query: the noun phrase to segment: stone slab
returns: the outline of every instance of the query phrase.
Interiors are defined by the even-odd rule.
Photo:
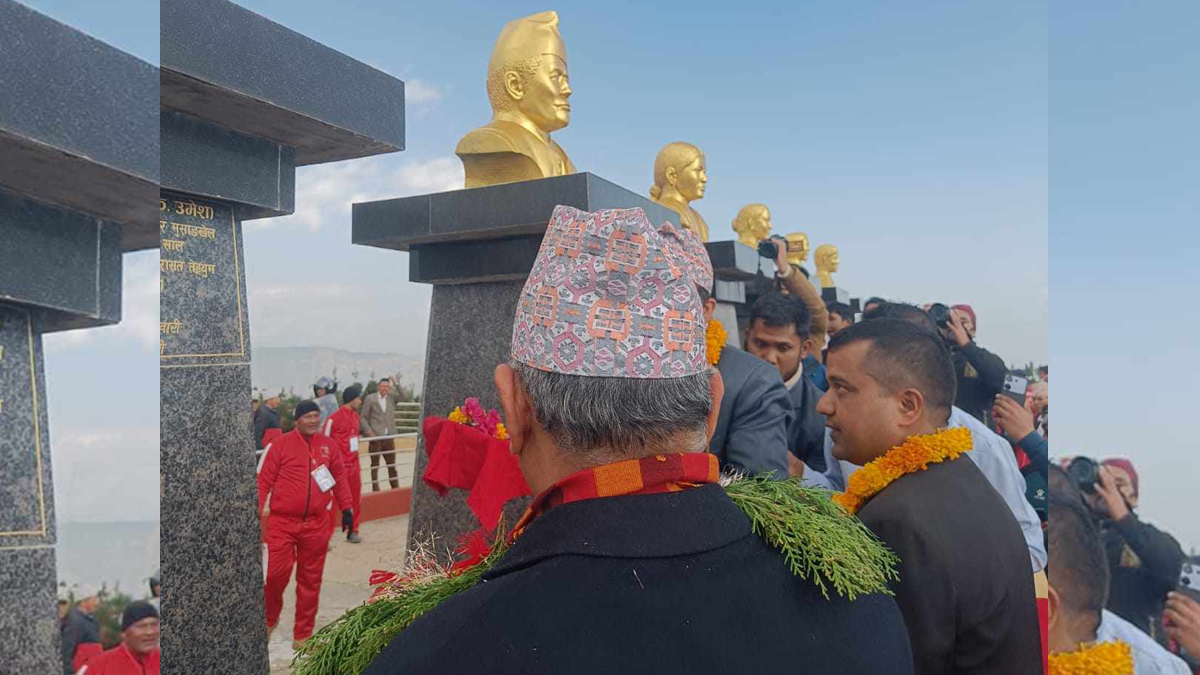
[[[746,302],[746,282],[742,281],[728,281],[717,279],[714,282],[713,295],[719,302],[723,302],[743,304]]]
[[[172,0],[161,5],[161,106],[203,118],[216,124],[296,148],[295,165],[308,165],[404,150],[405,119],[404,82],[227,0]]]
[[[241,245],[241,227],[230,204],[164,191],[159,199],[161,237],[160,260],[160,360],[165,365],[200,365],[224,363],[249,363],[250,357],[244,254]],[[249,388],[243,397],[248,400]]]
[[[589,211],[611,208],[643,208],[652,222],[668,221],[679,225],[679,214],[642,196],[587,172],[558,177],[409,197],[352,204],[352,243],[406,251],[420,245],[542,235],[556,205],[566,205]]]
[[[500,408],[493,377],[495,366],[508,361],[513,319],[523,281],[433,286],[421,416],[445,416],[468,397],[478,397],[485,409]],[[409,546],[419,543],[428,544],[445,560],[449,550],[455,547],[459,537],[479,528],[479,523],[466,505],[466,492],[454,488],[443,498],[420,480],[429,462],[422,437],[417,450],[408,538]],[[528,497],[509,502],[505,510],[503,523],[511,527],[529,503]]]
[[[125,225],[122,247],[125,251],[150,248],[158,244],[151,207],[159,174],[159,139],[157,126],[158,68],[15,2],[0,2],[0,105],[0,187]]]
[[[823,287],[821,290],[821,298],[827,303],[838,302],[848,304],[850,300],[849,293],[844,289],[837,287]]]
[[[428,244],[411,248],[409,263],[410,281],[434,284],[482,282],[487,281],[522,281],[528,276],[541,245],[542,235],[529,235],[522,237],[476,241]]]
[[[120,226],[91,215],[65,209],[0,190],[0,229],[3,233],[0,248],[0,299],[40,310],[40,330],[46,332],[109,325],[119,322],[121,314],[122,243]]]
[[[774,267],[773,263],[759,256],[756,250],[736,241],[720,241],[718,242],[707,242],[705,245],[714,269],[714,276],[718,279],[726,281],[742,281],[755,278],[764,269],[773,273]]]
[[[49,545],[25,548],[7,547],[0,541],[0,635],[4,638],[3,660],[0,664],[0,674],[56,674],[62,672],[59,626],[55,607],[56,597],[56,568],[54,547]]]
[[[0,438],[0,548],[54,545],[56,533],[48,424],[41,333],[36,310],[0,302],[0,427],[4,430]]]
[[[164,109],[160,115],[161,125],[162,188],[235,203],[237,218],[246,219],[286,215],[294,212],[295,192],[295,148],[274,141],[228,129],[179,112]]]

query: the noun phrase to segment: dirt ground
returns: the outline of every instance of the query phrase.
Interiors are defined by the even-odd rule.
[[[332,549],[327,556],[316,623],[317,630],[342,615],[345,611],[362,603],[370,593],[368,579],[372,569],[393,569],[398,568],[405,545],[408,526],[408,515],[361,523],[360,528],[361,544],[350,544],[339,531],[331,539]],[[284,602],[279,624],[269,643],[271,675],[288,675],[293,654],[292,646],[295,605],[295,584],[294,577],[284,593]]]

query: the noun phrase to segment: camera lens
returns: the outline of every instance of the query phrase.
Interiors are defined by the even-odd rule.
[[[776,242],[767,239],[759,242],[757,250],[759,255],[764,258],[771,259],[775,259],[778,254],[778,246]]]
[[[950,310],[946,305],[939,303],[934,303],[929,308],[928,313],[935,323],[940,327],[947,327],[949,322],[950,314]]]
[[[1088,494],[1095,494],[1095,486],[1099,479],[1099,465],[1092,459],[1085,457],[1077,457],[1071,461],[1067,469],[1067,473],[1079,488],[1079,489]]]

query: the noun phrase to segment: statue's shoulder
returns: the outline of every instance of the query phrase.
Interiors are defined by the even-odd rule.
[[[527,153],[527,143],[522,143],[523,137],[529,133],[517,124],[500,121],[493,121],[468,133],[460,140],[456,149],[456,154],[479,154],[509,152]]]

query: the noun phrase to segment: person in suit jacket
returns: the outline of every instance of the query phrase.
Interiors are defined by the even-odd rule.
[[[933,462],[877,486],[851,476],[846,494],[866,498],[856,513],[900,557],[899,580],[893,586],[910,635],[918,675],[1041,673],[1041,644],[1034,584],[1022,531],[1011,511],[968,456],[961,454]],[[834,457],[861,466],[887,455],[893,462],[910,454],[890,451],[911,441],[943,444],[968,435],[960,429],[947,430],[957,382],[950,353],[937,333],[899,319],[876,319],[844,329],[830,343],[827,362],[831,388],[817,405],[832,433]]]
[[[360,431],[364,436],[373,437],[392,435],[397,434],[395,406],[400,400],[398,392],[393,390],[390,378],[385,377],[379,381],[377,390],[366,396],[360,409]],[[378,466],[381,461],[387,468],[390,484],[393,489],[399,489],[398,473],[395,463],[395,448],[394,439],[369,441],[368,452],[371,464],[371,479],[373,492],[379,491],[378,476]]]
[[[901,617],[891,597],[873,593],[850,601],[833,592],[827,601],[811,579],[793,575],[782,555],[751,530],[750,521],[718,484],[717,459],[704,451],[721,409],[722,377],[707,364],[702,307],[691,280],[640,209],[587,213],[559,206],[529,278],[519,298],[510,362],[496,367],[495,379],[512,445],[523,475],[537,496],[510,536],[516,540],[478,584],[440,603],[399,634],[365,671],[365,675],[444,673],[714,673],[911,674],[911,654]],[[565,359],[547,337],[567,332],[579,337],[577,359]],[[595,279],[597,292],[575,295],[569,284],[580,277]],[[658,306],[618,305],[622,297],[641,297],[650,288]],[[670,337],[653,343],[625,325]],[[620,275],[621,284],[608,283],[608,274]]]

